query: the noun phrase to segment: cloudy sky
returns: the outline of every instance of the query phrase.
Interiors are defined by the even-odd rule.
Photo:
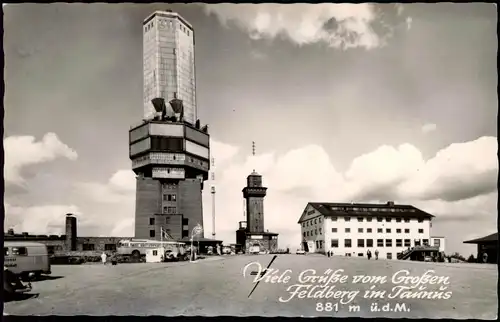
[[[36,233],[62,233],[65,214],[69,212],[79,215],[79,235],[133,236],[135,181],[128,156],[128,128],[142,118],[142,20],[154,10],[173,8],[195,26],[198,104],[201,121],[210,125],[217,190],[217,238],[234,243],[238,221],[243,220],[242,188],[252,168],[263,174],[268,193],[265,203],[265,228],[280,233],[280,247],[297,247],[300,241],[299,218],[308,201],[370,201],[412,204],[436,216],[431,234],[447,236],[447,250],[470,254],[476,249],[462,244],[463,240],[497,232],[497,65],[496,8],[491,4],[342,5],[329,4],[193,5],[24,4],[4,6],[5,98],[5,227]],[[211,236],[211,199],[207,188],[203,195],[206,236]],[[256,141],[256,157],[251,156],[251,141]]]

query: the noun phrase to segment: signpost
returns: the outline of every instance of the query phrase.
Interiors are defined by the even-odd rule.
[[[193,239],[196,235],[197,238],[203,231],[203,229],[201,225],[199,224],[192,229],[191,240],[191,258],[190,262],[196,262],[196,255],[193,248]],[[198,242],[198,249],[199,247],[199,240]]]

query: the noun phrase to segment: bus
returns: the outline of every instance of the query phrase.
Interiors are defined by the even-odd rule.
[[[180,247],[184,247],[184,243],[173,241],[160,241],[156,240],[136,239],[132,239],[128,240],[123,240],[119,241],[117,249],[117,254],[124,256],[131,256],[137,258],[141,257],[146,255],[148,249],[153,249],[163,247],[168,251],[169,250],[173,251],[178,249]]]

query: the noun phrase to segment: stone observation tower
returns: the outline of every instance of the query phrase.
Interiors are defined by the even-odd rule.
[[[266,195],[267,187],[263,187],[262,181],[262,177],[254,170],[247,178],[247,186],[243,188],[242,192],[246,202],[246,222],[244,221],[240,222],[240,226],[236,234],[237,243],[247,252],[266,251],[273,251],[277,249],[278,233],[271,233],[265,230],[264,221],[264,199]],[[252,154],[255,155],[255,143],[252,141]]]
[[[202,196],[203,182],[208,179],[210,152],[208,126],[201,126],[198,118],[195,97],[194,44],[194,31],[191,25],[179,15],[170,11],[156,11],[143,21],[144,120],[129,130],[129,155],[132,162],[132,169],[137,175],[135,221],[135,238],[153,239],[170,238],[178,240],[190,237],[194,227],[199,224],[203,227]]]

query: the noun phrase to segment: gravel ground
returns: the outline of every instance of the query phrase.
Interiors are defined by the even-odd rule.
[[[259,261],[265,268],[274,255],[262,255],[250,256],[243,255],[201,260],[195,263],[186,262],[168,263],[146,263],[138,264],[53,266],[51,279],[34,282],[32,293],[39,295],[27,299],[5,303],[4,312],[11,315],[164,315],[168,316],[187,315],[216,316],[220,315],[241,316],[312,316],[421,318],[496,319],[498,310],[497,291],[498,274],[496,265],[430,263],[382,260],[377,261],[358,258],[335,257],[331,258],[315,255],[278,255],[272,266],[280,270],[279,275],[286,269],[292,270],[288,283],[272,283],[260,282],[250,298],[247,297],[254,286],[254,276],[243,277],[243,269],[249,262]],[[291,297],[287,289],[297,282],[299,273],[308,269],[315,269],[320,276],[328,269],[332,270],[343,269],[345,275],[350,275],[346,284],[335,284],[335,290],[361,291],[353,300],[347,305],[338,304],[338,309],[329,312],[316,310],[317,303],[335,306],[339,299],[294,298],[284,304],[277,299]],[[391,281],[392,274],[405,269],[413,276],[420,276],[428,270],[434,270],[434,275],[450,277],[447,291],[452,291],[451,299],[391,299],[385,298],[367,299],[362,296],[373,285],[379,290],[384,290],[389,294],[395,285]],[[374,276],[389,276],[386,284],[354,284],[351,276],[364,274]],[[389,311],[371,311],[374,302],[380,309],[389,304]],[[427,285],[426,291],[438,291],[439,285]],[[403,311],[394,311],[396,303],[405,304]]]

